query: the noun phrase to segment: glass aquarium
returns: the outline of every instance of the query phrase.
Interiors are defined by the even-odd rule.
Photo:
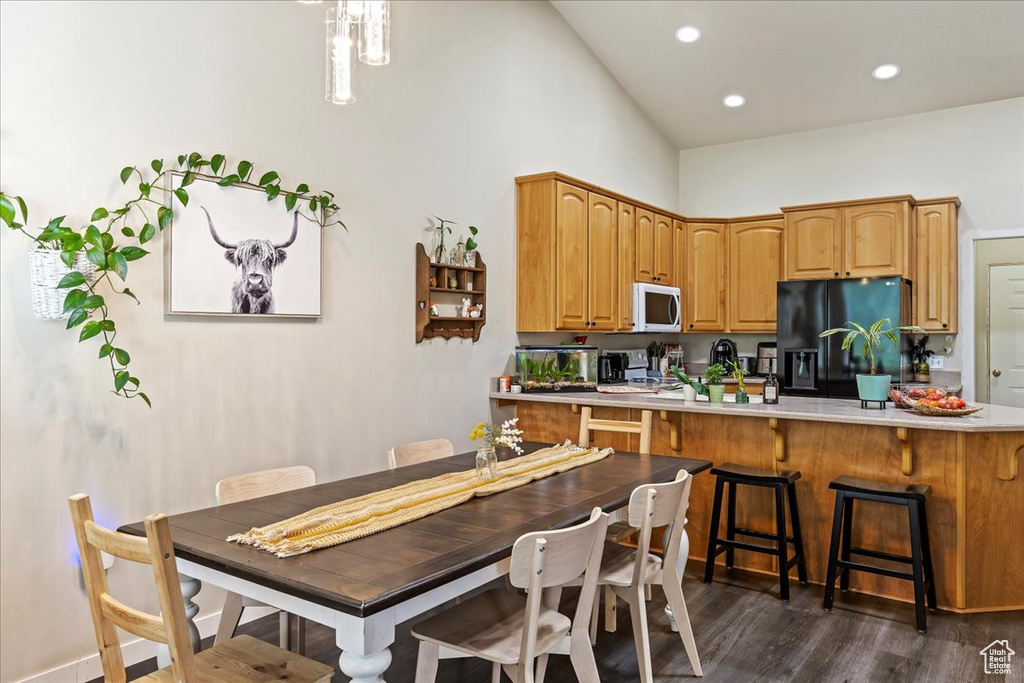
[[[596,346],[573,345],[541,346],[520,346],[516,348],[516,372],[524,392],[557,392],[596,391],[598,382],[598,350]]]

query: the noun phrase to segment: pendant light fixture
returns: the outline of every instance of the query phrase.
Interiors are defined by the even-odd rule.
[[[327,10],[326,25],[326,66],[325,99],[334,104],[351,104],[356,101],[354,90],[354,75],[353,38],[354,28],[339,3],[339,7],[332,7]]]
[[[375,66],[387,65],[390,61],[390,0],[337,0],[336,4],[328,8],[326,19],[326,59],[325,100],[335,104],[350,104],[355,102],[354,85],[356,60]]]
[[[362,0],[364,19],[359,25],[358,57],[360,61],[368,65],[377,66],[387,65],[390,61],[390,0]]]

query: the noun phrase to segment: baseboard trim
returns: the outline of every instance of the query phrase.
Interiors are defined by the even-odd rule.
[[[44,672],[22,679],[18,683],[83,683],[103,676],[99,654],[95,653],[81,659],[73,661]],[[122,654],[126,667],[157,656],[159,644],[139,638],[122,643]],[[206,638],[215,635],[220,617],[220,611],[196,618],[195,622],[202,638]],[[240,623],[246,623],[273,613],[274,609],[263,607],[245,608]]]

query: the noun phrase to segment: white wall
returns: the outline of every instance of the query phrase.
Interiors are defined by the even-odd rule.
[[[121,166],[189,151],[220,152],[278,170],[292,185],[305,182],[337,192],[350,233],[333,231],[325,237],[324,316],[318,323],[164,318],[160,257],[133,263],[129,281],[143,305],[116,304],[122,337],[155,408],[114,398],[95,343],[78,345],[62,324],[34,320],[28,295],[27,242],[15,234],[2,234],[0,490],[2,681],[19,679],[96,651],[85,600],[79,588],[66,497],[81,490],[91,494],[101,522],[119,525],[158,510],[172,513],[213,504],[213,484],[224,475],[305,462],[327,480],[383,469],[385,449],[396,442],[444,435],[466,450],[471,424],[488,415],[487,378],[502,371],[514,344],[514,175],[551,170],[564,171],[671,210],[678,196],[678,157],[673,148],[547,2],[394,2],[393,61],[387,68],[359,67],[357,104],[342,109],[323,102],[323,7],[286,2],[72,2],[63,4],[4,2],[0,5],[0,169],[4,190],[27,197],[35,223],[63,212],[84,221],[94,207],[125,200],[116,176]],[[414,343],[413,243],[422,238],[429,212],[481,228],[481,251],[490,266],[487,324],[477,345],[463,340]],[[119,562],[111,571],[112,581],[153,609],[146,574]]]
[[[724,145],[680,151],[680,211],[687,215],[735,216],[774,212],[782,206],[885,195],[912,194],[917,198],[956,195],[962,200],[959,218],[960,238],[960,334],[953,337],[953,351],[947,359],[947,369],[962,369],[966,394],[973,395],[973,279],[973,241],[978,238],[1024,234],[1024,99],[1018,98],[892,119]],[[933,347],[941,347],[941,337],[932,335]]]

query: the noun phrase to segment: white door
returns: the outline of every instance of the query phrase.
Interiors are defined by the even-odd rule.
[[[991,265],[990,270],[990,347],[989,360],[990,403],[994,404],[1024,408],[1024,265]]]

